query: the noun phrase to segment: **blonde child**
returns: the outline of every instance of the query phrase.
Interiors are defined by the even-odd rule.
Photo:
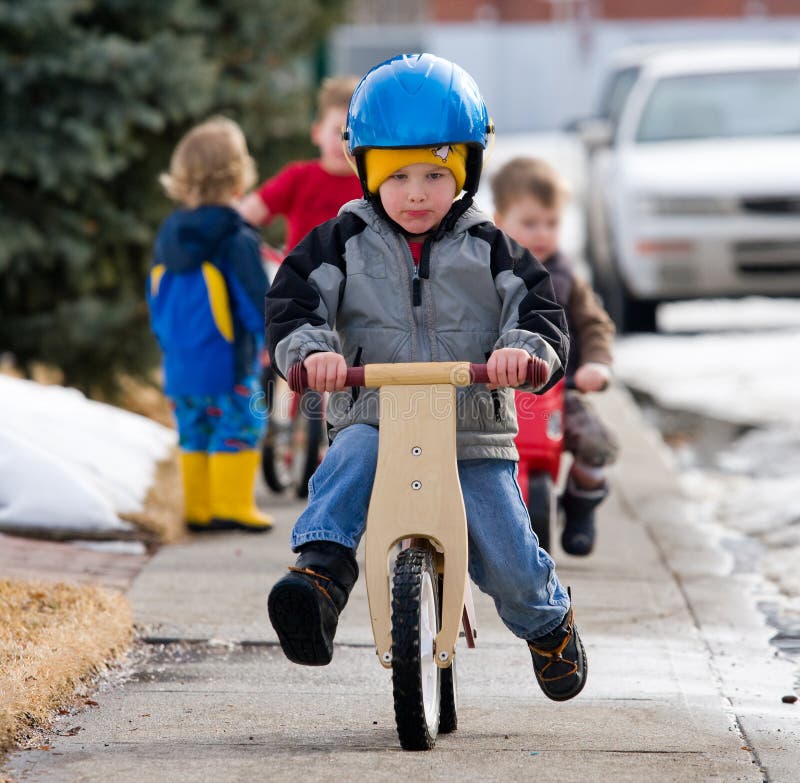
[[[264,422],[253,402],[259,390],[256,375],[258,353],[263,345],[263,304],[268,285],[261,263],[258,238],[233,206],[255,180],[255,168],[239,125],[223,117],[214,117],[189,131],[174,150],[169,170],[160,179],[169,197],[183,205],[163,222],[155,242],[154,259],[146,287],[152,327],[164,355],[165,391],[173,403],[178,427],[187,525],[194,531],[237,529],[260,532],[271,528],[272,520],[258,510],[252,497],[259,456],[255,447]]]

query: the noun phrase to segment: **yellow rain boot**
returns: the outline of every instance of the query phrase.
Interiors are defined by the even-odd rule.
[[[191,530],[206,530],[210,528],[211,514],[211,507],[209,485],[209,456],[206,452],[188,451],[181,451],[181,467],[183,483],[185,516],[187,527]]]
[[[254,500],[254,486],[260,455],[255,449],[237,452],[216,452],[209,455],[209,464],[211,484],[211,524],[214,529],[240,529],[255,532],[263,532],[271,529],[273,523],[271,518],[260,511],[256,506]]]

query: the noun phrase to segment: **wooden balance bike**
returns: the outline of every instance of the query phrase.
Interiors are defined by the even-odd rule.
[[[488,382],[486,366],[460,362],[369,365],[348,370],[346,385],[380,388],[380,430],[377,466],[365,533],[366,584],[376,652],[381,665],[392,670],[396,724],[401,746],[407,750],[427,750],[433,748],[438,733],[450,733],[458,727],[455,658],[457,639],[463,634],[468,647],[474,647],[477,635],[468,574],[468,542],[466,514],[458,476],[456,450],[456,387]],[[548,370],[545,362],[535,357],[529,367],[529,381],[536,389],[547,380]],[[289,372],[289,386],[299,392],[308,385],[304,367],[298,363]]]

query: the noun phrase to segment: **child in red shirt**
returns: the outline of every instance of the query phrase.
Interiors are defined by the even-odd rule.
[[[358,79],[354,77],[327,78],[323,83],[317,96],[317,118],[311,129],[311,140],[320,149],[320,157],[315,160],[290,163],[240,202],[239,210],[248,222],[257,226],[266,224],[276,215],[284,215],[287,220],[285,252],[289,252],[312,228],[336,216],[340,207],[350,200],[361,198],[362,192],[358,177],[351,168],[344,154],[340,133],[346,122],[349,101]]]

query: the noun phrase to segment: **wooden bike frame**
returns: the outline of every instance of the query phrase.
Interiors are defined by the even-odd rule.
[[[477,634],[468,575],[468,542],[466,514],[458,476],[456,446],[456,387],[487,381],[486,366],[457,362],[373,365],[348,370],[346,384],[380,388],[380,430],[377,467],[369,509],[365,538],[366,569],[365,574],[372,628],[379,662],[388,669],[392,664],[391,605],[391,577],[388,560],[397,544],[408,539],[424,539],[435,549],[437,565],[442,574],[441,620],[434,647],[436,664],[443,669],[452,665],[460,629],[463,624],[468,647],[474,647]],[[532,360],[528,380],[537,387],[545,382],[548,371],[544,361]],[[305,384],[305,370],[298,364],[289,373],[290,386],[299,391]]]
[[[441,626],[434,643],[435,660],[439,666],[446,667],[452,663],[461,623],[467,579],[467,522],[458,476],[456,457],[455,388],[449,384],[382,386],[380,392],[380,435],[377,467],[365,533],[366,580],[373,633],[379,660],[386,668],[392,664],[389,557],[397,542],[411,538],[427,540],[442,557]]]

